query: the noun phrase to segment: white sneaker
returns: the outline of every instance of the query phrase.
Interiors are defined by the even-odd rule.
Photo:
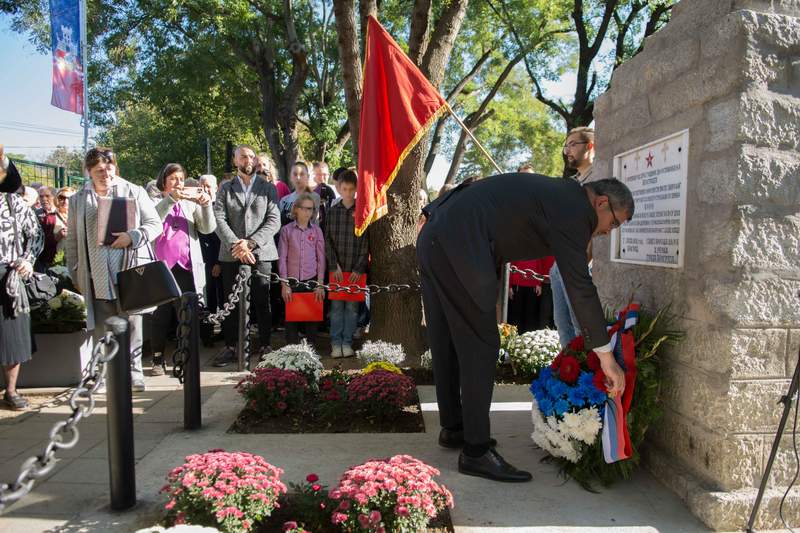
[[[355,353],[352,347],[348,345],[345,345],[341,347],[342,353],[342,357],[352,357],[356,354]]]
[[[340,345],[333,345],[332,348],[331,357],[334,358],[340,358],[344,357],[343,352],[343,347]]]

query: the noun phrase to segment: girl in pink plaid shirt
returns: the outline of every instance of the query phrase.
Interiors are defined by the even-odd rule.
[[[279,260],[278,264],[279,274],[282,278],[292,277],[302,281],[316,281],[320,284],[324,283],[325,265],[325,244],[322,231],[319,226],[311,221],[315,219],[318,207],[314,198],[310,193],[305,192],[298,195],[293,204],[291,212],[293,220],[281,229],[278,242]],[[298,326],[304,323],[306,336],[310,344],[314,343],[318,326],[318,322],[286,322],[286,342],[293,345],[299,342]],[[293,292],[305,292],[305,289],[297,288],[292,289],[287,283],[282,283],[282,296],[285,302],[291,302]],[[321,302],[326,297],[323,287],[318,287],[314,290],[316,299]]]

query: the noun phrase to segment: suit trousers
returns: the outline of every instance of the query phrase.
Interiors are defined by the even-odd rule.
[[[251,268],[268,277],[252,275],[250,279],[250,300],[251,308],[255,310],[259,333],[260,346],[264,348],[270,345],[271,333],[271,314],[269,297],[270,291],[271,262],[267,261],[259,261]],[[223,333],[226,347],[236,347],[238,339],[238,305],[223,322]],[[221,262],[223,288],[226,300],[231,292],[241,264],[240,262]]]
[[[166,342],[171,330],[175,327],[175,317],[179,317],[180,304],[181,300],[180,299],[158,306],[153,313],[151,332],[151,349],[154,354],[159,353],[163,354],[166,346]],[[176,264],[171,270],[182,293],[195,291],[194,279],[192,272],[187,270]]]
[[[490,439],[490,423],[489,414],[493,390],[496,365],[500,344],[494,307],[485,311],[480,309],[470,296],[468,287],[462,285],[453,266],[440,246],[436,237],[423,229],[417,244],[417,252],[421,273],[422,292],[429,345],[431,350],[434,376],[441,427],[452,429],[463,428],[465,442],[473,447],[487,446]],[[486,272],[487,276],[497,277],[497,272]]]

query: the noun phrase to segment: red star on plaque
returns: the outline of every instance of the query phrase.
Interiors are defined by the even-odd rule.
[[[648,156],[645,158],[647,163],[647,167],[652,167],[653,165],[654,156],[653,155],[651,152],[648,152]]]

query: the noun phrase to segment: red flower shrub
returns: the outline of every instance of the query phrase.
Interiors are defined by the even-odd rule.
[[[429,521],[445,509],[453,507],[453,496],[446,487],[435,482],[433,478],[441,474],[438,470],[408,455],[399,455],[383,460],[374,460],[352,468],[344,473],[337,487],[330,491],[330,497],[336,506],[330,521],[345,531],[364,531],[378,533],[413,533],[424,530]]]
[[[403,408],[411,403],[415,389],[415,385],[412,379],[405,375],[382,370],[376,370],[367,374],[363,374],[356,377],[350,382],[347,388],[348,398],[356,407],[370,415],[381,418],[396,416]]]
[[[249,407],[263,416],[276,416],[282,414],[286,411],[298,406],[302,402],[304,395],[308,389],[307,379],[303,374],[297,371],[269,367],[255,369],[237,384],[236,390],[244,396]]]

